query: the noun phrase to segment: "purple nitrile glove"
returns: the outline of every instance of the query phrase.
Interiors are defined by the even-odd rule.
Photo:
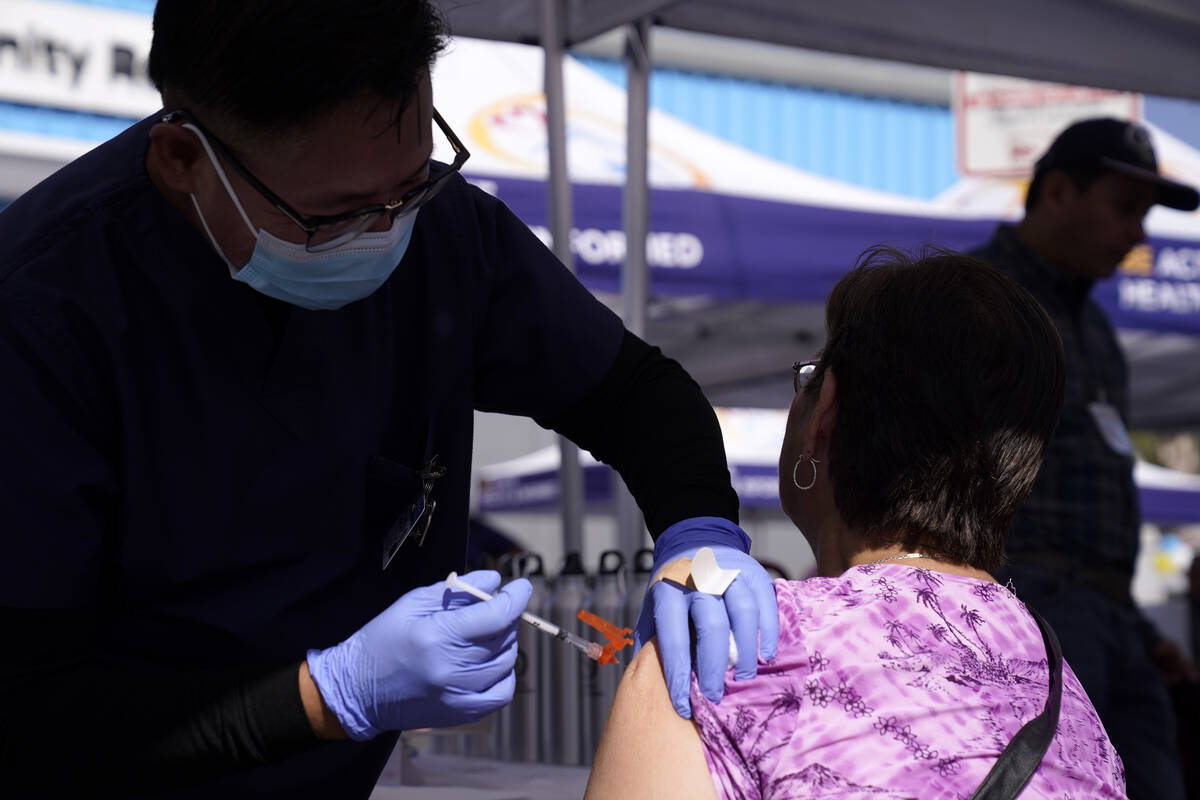
[[[689,628],[689,617],[697,629],[696,670],[702,695],[717,703],[723,696],[725,671],[728,663],[730,630],[737,647],[735,679],[742,680],[756,676],[758,655],[767,660],[775,658],[779,632],[778,611],[772,579],[761,565],[749,555],[750,539],[735,523],[720,517],[697,517],[677,522],[661,534],[656,541],[653,573],[674,559],[695,554],[701,547],[711,547],[721,568],[741,570],[722,597],[682,589],[665,581],[656,582],[647,592],[635,629],[635,650],[657,634],[668,690],[675,710],[684,718],[691,718],[689,687],[692,667]]]
[[[410,591],[341,643],[325,650],[309,650],[306,662],[323,699],[352,740],[368,740],[384,731],[459,725],[482,718],[511,701],[515,685],[514,667],[517,654],[517,624],[533,589],[526,579],[515,579],[486,602],[465,593],[452,591],[442,582]],[[478,570],[459,578],[486,592],[494,593],[501,580],[497,572]]]

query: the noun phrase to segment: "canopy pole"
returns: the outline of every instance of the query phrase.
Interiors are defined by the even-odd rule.
[[[622,313],[626,328],[639,337],[645,337],[649,279],[646,251],[649,209],[647,153],[650,62],[649,38],[650,18],[644,17],[626,26],[624,53],[627,77],[627,135],[626,179],[623,201],[623,219],[625,232],[626,250],[622,274]],[[626,487],[618,481],[614,489],[617,507],[618,548],[629,556],[646,542],[645,524],[639,508]]]
[[[549,168],[547,200],[553,251],[569,271],[574,272],[574,261],[571,248],[572,200],[567,163],[563,64],[564,60],[565,24],[560,0],[541,0],[541,42],[544,54],[544,89],[546,104],[546,122]],[[561,459],[559,474],[563,553],[582,552],[582,540],[584,505],[583,474],[576,445],[560,435],[559,444]]]

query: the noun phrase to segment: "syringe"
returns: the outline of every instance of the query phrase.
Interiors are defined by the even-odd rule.
[[[567,631],[541,617],[528,612],[523,612],[520,616],[525,621],[537,629],[563,641],[575,647],[588,657],[599,661],[604,648],[599,644],[588,640]],[[445,580],[448,587],[457,591],[463,591],[485,601],[492,599],[491,595],[459,579],[457,572],[451,571]]]

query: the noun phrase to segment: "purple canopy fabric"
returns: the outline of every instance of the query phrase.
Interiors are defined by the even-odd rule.
[[[693,190],[651,190],[648,252],[652,296],[702,295],[723,300],[755,299],[776,302],[823,303],[832,287],[867,247],[881,243],[911,251],[928,244],[963,251],[987,241],[998,223],[988,219],[958,219],[870,212],[844,208],[790,203]],[[1200,279],[1122,275],[1096,285],[1094,296],[1118,328],[1200,335]],[[621,186],[576,184],[573,188],[576,266],[581,282],[596,291],[618,292],[625,245],[621,215]],[[546,228],[546,184],[537,180],[475,177],[488,185],[532,228]],[[1179,270],[1188,278],[1200,278],[1200,243],[1154,237],[1150,242],[1158,253],[1167,250],[1193,260]]]

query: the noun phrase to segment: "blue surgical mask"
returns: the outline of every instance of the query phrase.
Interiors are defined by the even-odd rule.
[[[232,276],[263,294],[296,306],[316,310],[333,310],[369,296],[389,278],[407,250],[418,211],[398,216],[387,231],[363,233],[345,244],[320,252],[309,252],[304,244],[285,241],[252,224],[219,162],[202,133],[192,125],[184,125],[197,133],[227,192],[256,242],[250,259],[242,269],[236,268],[224,253],[212,233],[194,195],[189,195],[210,242],[229,267]]]

